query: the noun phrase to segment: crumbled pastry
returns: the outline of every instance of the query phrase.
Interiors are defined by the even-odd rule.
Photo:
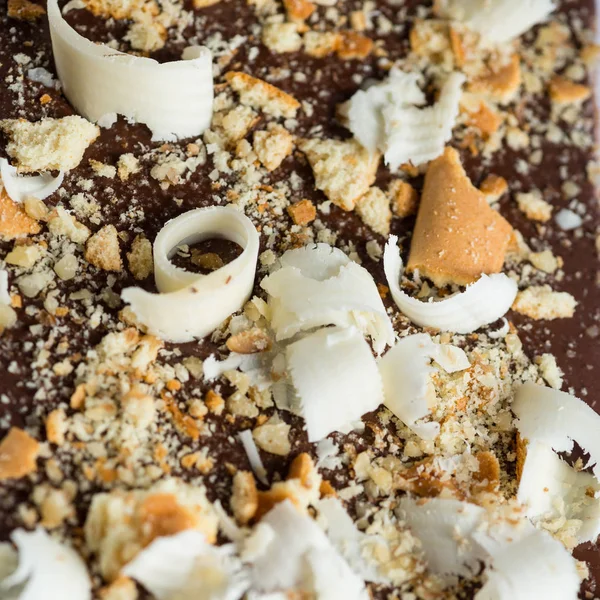
[[[541,319],[550,320],[560,318],[569,318],[573,317],[577,303],[574,297],[570,294],[566,292],[556,292],[546,285],[544,286],[531,286],[519,292],[512,307],[515,311],[537,320]]]
[[[268,24],[263,27],[262,40],[265,45],[273,52],[280,53],[296,52],[302,47],[302,39],[298,32],[298,26],[292,22],[286,22],[284,23],[276,23]]]
[[[296,225],[307,225],[314,221],[317,215],[315,206],[310,200],[304,199],[290,205],[287,209],[288,213]]]
[[[10,240],[16,238],[36,234],[40,232],[41,228],[37,220],[27,214],[25,209],[17,204],[7,196],[3,188],[0,188],[0,239]]]
[[[492,174],[489,174],[482,182],[479,187],[479,189],[486,197],[489,204],[496,202],[508,191],[508,183],[503,177]]]
[[[85,536],[88,547],[98,554],[101,573],[109,581],[113,581],[118,575],[120,568],[135,557],[141,550],[159,536],[172,535],[188,529],[195,529],[203,533],[210,544],[216,541],[218,519],[201,486],[190,486],[175,479],[166,479],[147,490],[135,490],[127,492],[118,490],[94,496],[85,524]]]
[[[34,21],[42,17],[46,12],[43,7],[29,0],[8,0],[7,11],[8,17],[21,20],[30,21]]]
[[[131,251],[127,253],[128,266],[130,271],[137,280],[144,280],[153,272],[153,264],[152,245],[148,239],[143,235],[137,235],[132,244]]]
[[[0,443],[0,480],[7,479],[18,479],[35,472],[37,468],[36,460],[40,451],[40,444],[25,431],[13,426]]]
[[[541,222],[547,222],[551,218],[552,210],[552,205],[545,201],[541,196],[540,192],[536,190],[526,193],[518,193],[514,195],[519,208],[525,215],[529,219]]]
[[[245,73],[231,71],[224,76],[234,91],[238,93],[240,97],[240,102],[244,105],[255,108],[275,117],[280,117],[293,118],[300,107],[300,103],[295,98],[276,87],[264,81],[251,76]]]
[[[374,182],[380,157],[377,153],[373,155],[363,148],[354,140],[345,141],[310,139],[298,141],[298,148],[306,155],[315,176],[315,186],[324,192],[328,199],[345,210],[353,210],[359,198],[363,196]]]
[[[390,201],[388,196],[380,189],[376,187],[371,187],[369,191],[358,199],[355,208],[356,212],[367,226],[380,235],[385,236],[389,235],[392,213],[390,207]]]
[[[585,85],[579,84],[560,76],[554,76],[549,83],[549,94],[552,102],[562,105],[586,101],[591,96],[592,92],[591,88]]]
[[[373,50],[374,45],[371,39],[361,34],[351,31],[343,31],[338,44],[336,48],[336,52],[339,58],[343,60],[361,60],[366,58]]]
[[[336,32],[330,32],[308,31],[303,37],[304,50],[307,54],[316,58],[323,58],[336,52],[340,45],[341,41],[341,35]]]
[[[115,227],[111,225],[107,225],[91,236],[86,243],[85,258],[88,262],[101,269],[108,271],[121,271],[123,267],[120,253],[118,233]]]
[[[80,163],[87,148],[100,134],[99,128],[82,117],[76,116],[69,116],[58,119],[46,118],[36,122],[32,122],[22,119],[6,119],[0,122],[0,128],[9,138],[9,142],[6,148],[8,155],[13,158],[19,173],[26,173],[50,170],[68,171],[75,168]]]
[[[247,471],[237,471],[233,478],[231,502],[231,508],[234,516],[239,523],[243,525],[247,524],[255,515],[258,508],[258,496],[255,479],[251,472]]]
[[[260,161],[268,171],[272,171],[278,168],[286,157],[292,153],[294,141],[293,135],[286,129],[279,125],[273,124],[266,130],[255,131],[253,141],[253,149]]]
[[[127,180],[130,176],[136,173],[140,170],[139,160],[131,153],[125,153],[120,156],[117,162],[117,172],[119,179],[123,181]]]
[[[480,94],[498,102],[502,104],[506,104],[512,101],[518,92],[521,82],[521,72],[519,56],[515,54],[511,57],[510,62],[506,65],[502,66],[497,70],[493,70],[489,73],[479,77],[469,83],[468,90],[475,94]]]
[[[295,23],[302,23],[310,17],[316,11],[316,6],[309,0],[284,0],[284,5],[288,19]]]
[[[391,181],[387,191],[388,196],[390,199],[392,211],[397,217],[404,218],[417,213],[419,198],[418,193],[411,184],[400,179],[396,179]]]
[[[412,271],[417,270],[440,287],[450,284],[464,285],[476,281],[481,274],[497,273],[502,269],[512,230],[508,222],[489,206],[486,197],[472,185],[461,164],[458,152],[448,147],[442,156],[431,163],[428,168],[413,237],[407,268]]]

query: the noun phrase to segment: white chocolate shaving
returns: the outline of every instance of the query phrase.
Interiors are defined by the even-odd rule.
[[[528,517],[535,523],[551,532],[565,526],[574,531],[577,543],[590,541],[594,542],[600,533],[600,485],[593,475],[583,472],[579,472],[558,457],[550,447],[545,444],[535,441],[527,444],[527,453],[521,476],[517,497],[526,507]]]
[[[379,360],[378,364],[382,380],[386,407],[405,423],[411,430],[424,439],[431,440],[439,435],[439,424],[435,422],[419,423],[419,421],[430,414],[430,398],[435,399],[430,376],[436,370],[430,364],[433,359],[446,371],[450,373],[467,369],[470,365],[468,358],[462,349],[449,345],[435,344],[429,335],[422,333],[408,336],[399,340],[396,345]]]
[[[482,275],[477,282],[467,287],[464,292],[458,293],[439,301],[424,302],[409,296],[401,290],[399,283],[403,270],[403,264],[397,245],[397,236],[391,235],[385,247],[384,254],[384,270],[393,299],[401,312],[418,325],[456,333],[469,333],[504,316],[511,306],[518,291],[517,284],[504,274]]]
[[[264,541],[262,545],[255,554],[252,568],[254,587],[260,591],[269,592],[279,590],[300,590],[320,600],[367,600],[369,597],[363,582],[352,570],[332,545],[322,530],[309,516],[302,514],[287,500],[278,504],[262,518],[259,527],[269,531],[269,535],[261,535]]]
[[[361,576],[364,580],[384,584],[391,584],[390,579],[380,574],[375,560],[366,560],[362,549],[371,544],[383,547],[383,552],[390,552],[384,540],[374,535],[368,535],[358,529],[338,498],[326,498],[316,502],[316,507],[319,513],[319,522],[326,530],[328,538],[356,573]],[[378,556],[377,551],[368,553],[369,556]]]
[[[187,530],[172,536],[157,538],[122,569],[123,575],[130,577],[141,583],[158,600],[171,600],[175,598],[183,600],[239,600],[249,586],[249,578],[238,559],[234,556],[235,546],[231,544],[220,546],[213,546],[207,543],[202,533],[194,530]]]
[[[61,170],[56,178],[47,173],[39,175],[29,176],[22,176],[17,174],[17,169],[9,164],[5,158],[0,158],[0,173],[2,185],[11,200],[19,204],[23,202],[27,197],[34,197],[42,201],[60,188],[64,178],[64,174]]]
[[[0,304],[9,305],[11,304],[11,297],[9,292],[8,277],[8,273],[5,269],[0,269]]]
[[[267,472],[265,468],[250,429],[239,432],[238,437],[245,451],[252,470],[261,483],[268,485]]]
[[[11,539],[17,548],[19,557],[17,569],[0,582],[0,597],[18,600],[64,600],[68,598],[83,600],[91,599],[91,581],[84,562],[74,550],[61,544],[50,537],[43,528],[39,528],[33,531],[15,530],[11,535]]]
[[[285,340],[301,332],[325,325],[354,326],[372,338],[375,351],[380,354],[387,345],[393,344],[394,338],[393,328],[373,279],[367,270],[352,261],[339,249],[321,243],[286,252],[280,259],[280,268],[261,281],[261,286],[270,295],[269,304],[271,311],[271,326],[275,331],[278,340]]]
[[[442,0],[436,3],[439,16],[464,23],[467,27],[481,35],[486,41],[500,44],[508,42],[524,33],[537,24],[544,21],[556,7],[554,0]]]
[[[576,600],[579,587],[579,581],[574,560],[562,544],[545,532],[536,530],[527,520],[510,513],[505,518],[489,515],[484,508],[468,503],[455,500],[435,498],[423,502],[405,497],[400,500],[399,514],[420,541],[430,569],[446,579],[451,575],[469,578],[478,572],[482,563],[487,567],[484,573],[484,587],[474,595],[475,600],[528,600],[532,598],[558,598],[568,600]]]
[[[452,130],[459,112],[459,103],[461,96],[461,89],[466,77],[459,73],[452,73],[443,84],[439,99],[434,106],[420,107],[425,101],[425,97],[418,84],[421,79],[420,75],[393,70],[388,79],[363,91],[359,91],[350,99],[347,113],[349,128],[361,144],[371,152],[378,150],[384,153],[384,157],[391,170],[395,170],[402,164],[410,162],[416,166],[427,162],[439,156],[443,153],[445,143],[451,138]]]
[[[589,456],[595,478],[600,479],[600,425],[600,415],[581,400],[570,394],[529,382],[522,385],[517,391],[512,406],[513,411],[517,417],[517,427],[522,437],[530,442],[539,441],[549,446],[557,452],[571,452],[575,441]]]
[[[319,330],[286,347],[287,369],[296,396],[291,403],[304,418],[309,442],[316,442],[335,431],[349,432],[364,414],[376,409],[383,401],[382,382],[376,363],[369,346],[356,328],[342,328],[334,327]]]
[[[163,339],[173,342],[185,342],[208,335],[234,312],[240,309],[250,296],[253,287],[259,244],[259,236],[253,224],[245,215],[230,207],[209,207],[189,211],[167,222],[156,237],[153,247],[155,282],[160,293],[154,294],[137,287],[123,289],[122,300],[129,303],[138,320],[145,325],[149,332]],[[190,244],[216,237],[221,237],[234,242],[243,248],[242,254],[223,267],[207,275],[188,272],[173,265],[169,258],[177,245],[183,243]]]
[[[96,44],[81,36],[63,18],[56,0],[49,0],[47,8],[51,34],[54,60],[64,93],[75,109],[89,120],[106,126],[115,122],[117,113],[134,122],[146,124],[153,134],[153,140],[171,140],[199,135],[209,127],[212,116],[213,86],[211,53],[206,47],[200,47],[192,54],[193,58],[162,64],[150,58],[138,57],[119,52],[103,44]]]

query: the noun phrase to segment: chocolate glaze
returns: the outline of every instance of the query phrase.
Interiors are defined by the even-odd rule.
[[[490,172],[506,177],[512,190],[547,189],[556,209],[569,204],[560,193],[559,165],[568,165],[582,191],[578,199],[588,207],[581,238],[559,230],[554,224],[541,228],[524,218],[509,196],[501,201],[501,212],[537,250],[548,247],[564,259],[564,279],[559,282],[550,281],[554,289],[571,292],[579,302],[575,318],[537,323],[515,313],[507,316],[516,324],[529,356],[552,352],[565,374],[566,386],[596,409],[597,372],[600,362],[598,331],[600,324],[600,293],[597,283],[598,263],[594,237],[599,222],[597,200],[584,170],[590,153],[574,148],[551,147],[544,146],[544,161],[525,176],[516,173],[515,162],[528,156],[505,148],[494,156],[492,170],[463,150],[466,169],[476,184]],[[334,119],[335,105],[351,96],[358,88],[352,77],[359,72],[362,78],[382,78],[385,73],[374,56],[362,61],[315,59],[299,53],[273,55],[248,33],[257,21],[254,10],[241,0],[225,0],[198,13],[197,24],[184,33],[197,44],[219,31],[227,39],[236,34],[249,35],[249,41],[241,45],[226,70],[244,70],[264,79],[277,68],[288,68],[308,74],[306,83],[285,79],[275,84],[299,99],[320,97],[310,118],[299,113],[299,137],[318,125],[329,137],[350,135]],[[124,183],[115,178],[90,192],[101,206],[104,221],[116,223],[121,232],[133,228],[121,217],[134,202],[144,207],[145,216],[142,227],[151,241],[166,220],[190,209],[211,204],[215,192],[207,175],[214,168],[210,159],[195,171],[189,183],[161,190],[156,181],[140,188],[135,177]],[[33,352],[23,344],[39,340],[29,332],[29,326],[38,322],[21,311],[18,326],[0,336],[0,394],[4,399],[0,415],[0,438],[12,424],[37,427],[43,439],[43,425],[30,415],[36,388],[30,384]],[[0,0],[0,82],[15,71],[14,54],[44,55],[44,65],[54,73],[46,18],[34,24],[6,18],[6,0]],[[64,188],[69,194],[78,192],[77,178],[93,176],[87,158],[113,164],[123,152],[157,147],[144,126],[129,125],[121,118],[110,130],[102,130],[101,138],[89,148],[79,168],[66,174]],[[74,113],[64,97],[38,83],[27,81],[22,96],[5,85],[0,85],[0,117],[38,119],[46,116],[59,117]],[[228,499],[231,481],[225,462],[248,468],[247,458],[238,444],[232,442],[231,433],[252,425],[252,420],[237,417],[233,425],[210,415],[217,428],[208,445],[218,460],[208,486],[211,499]],[[344,241],[354,242],[365,263],[378,282],[385,283],[381,266],[368,258],[364,246],[369,239],[380,239],[354,213],[346,213],[334,206],[329,214],[320,217]],[[26,479],[0,484],[0,540],[6,539],[10,531],[22,523],[13,508],[28,497],[32,484]],[[408,19],[403,20],[398,31],[381,38],[391,60],[406,53],[408,30],[420,2],[378,2],[378,10],[395,24],[400,8],[407,7]],[[127,27],[122,23],[107,23],[83,11],[72,11],[67,18],[93,41],[121,39]],[[291,156],[271,176],[271,185],[288,179],[293,169],[301,174],[305,184],[293,192],[292,201],[310,197],[316,204],[326,200],[322,193],[314,190],[310,168]],[[72,354],[94,347],[108,330],[103,324],[93,331],[64,318],[60,323],[67,326]],[[563,1],[559,10],[568,20],[579,16],[589,23],[593,17],[593,0]],[[576,552],[591,565],[592,577],[585,587],[592,592],[600,580],[600,563],[597,546],[587,545]],[[71,377],[56,379],[56,387],[47,402],[53,405],[68,399],[73,389]],[[205,358],[217,348],[208,340],[178,346],[183,354]],[[296,426],[292,456],[303,450],[311,451],[298,419],[284,413],[284,418]],[[393,220],[392,233],[399,235],[406,253],[414,220]],[[285,474],[289,459],[268,454],[263,457],[269,474]],[[184,44],[169,43],[153,57],[163,62],[178,59]],[[360,450],[369,446],[372,436],[368,427],[363,435],[340,436]],[[127,285],[140,285],[124,270],[112,288],[117,294]],[[106,286],[107,275],[88,266],[98,290]],[[334,487],[343,487],[349,474],[340,472],[327,474]],[[59,284],[64,292],[77,291],[81,286],[77,279]],[[84,517],[91,493],[78,498],[80,518]],[[360,9],[363,2],[352,0],[344,5],[343,12]],[[548,105],[535,106],[536,114],[548,119]],[[381,166],[377,182],[384,185],[390,174]],[[44,93],[50,93],[53,101],[43,106],[38,100]],[[11,373],[9,367],[14,360],[22,367],[18,376]],[[5,255],[13,244],[0,241],[0,255]],[[250,62],[248,52],[253,45],[259,48],[258,56]],[[151,291],[154,287],[151,277],[141,284]],[[46,326],[42,337],[48,338],[53,326]],[[103,307],[116,318],[118,308]],[[57,204],[57,193],[45,202]],[[0,154],[4,155],[4,140],[0,140]],[[592,114],[592,101],[585,108]]]

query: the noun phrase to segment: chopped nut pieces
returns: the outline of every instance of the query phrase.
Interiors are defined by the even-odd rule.
[[[478,279],[482,274],[497,273],[502,269],[512,230],[510,224],[487,204],[486,197],[472,185],[461,164],[458,153],[453,149],[447,147],[443,155],[431,162],[427,171],[412,242],[407,268],[411,271],[417,270],[440,287],[452,284],[466,285]]]
[[[300,141],[298,145],[301,151],[305,153],[312,168],[315,179],[315,186],[324,192],[328,199],[344,210],[353,210],[359,198],[365,194],[374,182],[380,157],[379,155],[372,155],[355,140],[342,141],[330,140],[307,139]]]
[[[300,107],[300,103],[293,97],[274,86],[264,81],[241,72],[235,72],[233,71],[226,74],[225,78],[233,89],[240,95],[240,102],[245,105],[261,110],[275,117],[293,118]]]
[[[555,292],[548,286],[531,286],[528,288],[519,292],[513,304],[512,309],[533,319],[545,319],[550,320],[558,318],[569,318],[573,316],[577,303],[571,294],[564,292]]]
[[[87,148],[100,134],[99,127],[78,116],[68,116],[60,119],[46,118],[36,122],[32,122],[21,119],[7,119],[0,122],[0,128],[9,138],[9,142],[6,147],[6,151],[13,159],[19,173],[26,173],[51,170],[69,171],[79,165]]]
[[[23,430],[16,427],[12,427],[0,443],[0,480],[11,479],[18,479],[36,471],[37,467],[36,460],[40,450],[40,444]]]

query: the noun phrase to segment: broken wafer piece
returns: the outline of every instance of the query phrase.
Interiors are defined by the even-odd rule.
[[[48,13],[54,60],[64,93],[75,109],[88,119],[109,126],[115,122],[119,114],[134,122],[146,124],[152,132],[154,140],[171,140],[199,135],[211,125],[213,93],[212,60],[211,53],[207,48],[198,46],[185,49],[183,56],[187,59],[162,64],[152,59],[130,55],[115,50],[104,44],[96,44],[77,33],[63,18],[57,0],[48,0]]]
[[[462,292],[437,301],[432,300],[424,302],[403,292],[399,284],[404,268],[397,244],[397,236],[389,236],[384,252],[384,272],[394,301],[402,313],[415,323],[419,325],[457,333],[469,333],[504,316],[511,306],[517,294],[518,288],[516,283],[504,274],[482,275],[479,280]]]
[[[443,155],[431,163],[427,171],[411,245],[407,268],[409,272],[418,271],[420,275],[429,278],[440,288],[451,284],[466,285],[475,281],[483,274],[498,273],[502,268],[513,228],[499,213],[490,207],[485,195],[472,185],[461,164],[458,151],[447,147]]]

